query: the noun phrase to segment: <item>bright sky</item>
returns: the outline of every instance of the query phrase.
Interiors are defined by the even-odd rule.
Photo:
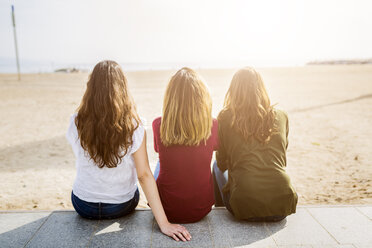
[[[0,5],[0,59],[11,59],[15,57],[11,19],[11,4],[15,4],[15,9],[19,50],[21,60],[39,60],[51,62],[84,63],[94,63],[103,59],[112,59],[124,63],[156,63],[189,62],[197,64],[245,62],[255,65],[300,65],[311,60],[320,59],[355,58],[372,58],[372,1],[368,0],[271,0],[228,0],[224,1],[194,0],[181,1],[171,0],[67,0],[1,0]]]

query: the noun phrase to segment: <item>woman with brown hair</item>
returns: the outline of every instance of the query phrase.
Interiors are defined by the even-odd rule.
[[[155,171],[154,175],[156,179],[162,203],[166,214],[169,220],[176,222],[184,223],[197,222],[209,213],[214,202],[213,193],[213,181],[211,173],[211,162],[213,151],[217,149],[218,138],[217,133],[218,129],[216,120],[213,120],[211,112],[212,106],[211,98],[208,89],[198,74],[190,68],[182,68],[173,76],[168,84],[164,98],[163,109],[163,115],[153,121],[154,144],[155,151],[159,153],[159,162]]]
[[[126,79],[120,66],[115,61],[102,61],[95,66],[87,84],[87,88],[77,113],[71,117],[69,129],[66,135],[76,157],[76,164],[77,172],[71,196],[73,205],[78,214],[85,218],[96,219],[108,219],[121,217],[133,212],[139,201],[139,194],[137,186],[137,177],[150,204],[156,220],[162,232],[176,240],[190,240],[191,236],[183,226],[170,224],[164,212],[154,178],[149,167],[146,145],[146,132],[136,111],[134,103],[129,93]]]
[[[252,68],[247,67],[239,70],[234,75],[225,98],[224,107],[218,116],[219,126],[219,148],[216,155],[217,161],[213,167],[213,174],[215,185],[215,191],[216,205],[225,205],[230,212],[237,218],[253,221],[279,221],[296,211],[297,195],[285,171],[286,163],[286,151],[288,144],[288,119],[286,113],[271,106],[261,75]]]

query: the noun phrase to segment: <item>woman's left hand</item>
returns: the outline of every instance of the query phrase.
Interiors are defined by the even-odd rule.
[[[185,242],[185,241],[189,241],[191,240],[191,236],[185,227],[182,226],[177,224],[172,224],[168,222],[169,223],[163,224],[165,225],[160,226],[161,231],[166,235],[173,238],[173,239],[177,241],[181,240]]]

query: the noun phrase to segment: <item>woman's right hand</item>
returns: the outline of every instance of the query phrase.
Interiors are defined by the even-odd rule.
[[[185,227],[182,226],[177,224],[172,224],[168,222],[169,223],[163,224],[165,225],[160,226],[161,231],[166,235],[173,238],[174,240],[178,241],[180,240],[185,241],[189,241],[191,240],[191,236]]]

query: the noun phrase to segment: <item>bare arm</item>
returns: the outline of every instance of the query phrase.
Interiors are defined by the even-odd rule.
[[[155,218],[162,232],[167,235],[171,237],[177,241],[180,239],[183,241],[190,240],[191,236],[187,230],[187,229],[180,225],[174,224],[170,224],[166,216],[162,205],[160,199],[156,183],[149,166],[149,164],[146,146],[146,131],[144,135],[143,141],[140,147],[133,155],[134,160],[136,167],[138,178],[143,190],[152,209]]]

